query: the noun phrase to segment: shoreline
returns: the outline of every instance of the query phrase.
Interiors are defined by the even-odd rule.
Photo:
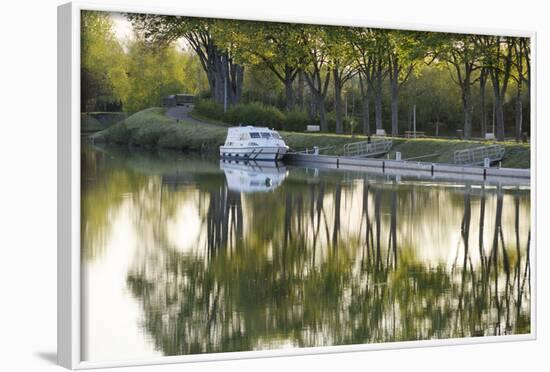
[[[150,108],[134,114],[102,131],[90,135],[91,142],[101,142],[114,143],[149,148],[161,148],[191,152],[198,152],[215,153],[225,141],[228,126],[206,122],[178,120],[165,116],[165,108]],[[507,168],[530,169],[530,144],[511,142],[491,142],[476,140],[466,140],[434,138],[399,138],[385,137],[393,140],[394,145],[391,150],[384,158],[395,159],[395,152],[401,152],[403,159],[411,159],[425,156],[425,161],[437,164],[451,164],[454,151],[480,146],[489,143],[496,143],[505,147],[505,153],[500,166]],[[360,135],[355,136],[340,134],[291,132],[279,131],[288,146],[295,151],[299,151],[316,146],[323,148],[329,148],[322,154],[327,155],[342,155],[338,151],[344,144],[363,141],[368,137]]]

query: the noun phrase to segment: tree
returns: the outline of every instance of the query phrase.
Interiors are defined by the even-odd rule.
[[[530,93],[530,48],[528,39],[524,38],[519,38],[514,44],[514,67],[515,73],[513,76],[516,82],[515,127],[515,135],[516,141],[520,141],[522,136],[523,116],[522,91],[524,81],[528,86],[528,93]]]
[[[505,137],[504,112],[503,107],[508,86],[512,72],[513,62],[513,51],[515,46],[516,40],[510,37],[482,35],[475,37],[482,48],[482,52],[483,64],[488,70],[492,85],[495,105],[496,133],[496,137],[499,141],[503,141]]]
[[[175,16],[168,16],[144,14],[129,14],[127,15],[133,26],[148,42],[155,46],[166,45],[183,37],[196,53],[207,76],[211,94],[215,101],[221,104],[227,103],[231,104],[236,103],[241,99],[244,73],[244,67],[236,62],[233,57],[235,50],[235,45],[230,44],[220,45],[216,42],[216,35],[219,36],[235,27],[237,21]]]
[[[328,129],[326,118],[326,113],[325,100],[329,85],[331,74],[329,51],[323,37],[325,36],[325,29],[321,26],[304,25],[300,27],[301,36],[298,45],[304,53],[303,70],[305,79],[314,98],[319,114],[320,124],[321,130],[326,132]]]
[[[388,74],[390,83],[391,99],[391,128],[392,136],[398,136],[398,100],[400,87],[407,81],[418,62],[424,58],[425,54],[424,45],[421,41],[421,34],[416,32],[400,31],[392,31],[387,31],[388,65]]]
[[[240,22],[239,27],[233,28],[231,32],[226,32],[219,36],[218,40],[223,39],[222,43],[236,45],[235,52],[235,58],[244,65],[261,65],[267,67],[285,87],[286,110],[290,111],[294,108],[295,100],[293,89],[293,84],[300,71],[300,65],[305,57],[303,49],[297,48],[296,45],[299,41],[300,34],[295,25],[281,23],[259,22]]]
[[[486,87],[488,76],[488,70],[483,66],[480,70],[479,80],[480,98],[480,132],[483,139],[486,135],[487,131],[487,122],[486,99]]]
[[[354,61],[353,46],[346,34],[344,27],[326,27],[324,36],[327,47],[332,73],[334,84],[334,101],[336,128],[336,133],[343,134],[342,92],[343,87],[358,71]]]
[[[446,34],[436,34],[433,36],[439,40],[436,55],[447,64],[453,80],[460,88],[464,116],[463,129],[463,134],[465,139],[471,138],[472,134],[473,111],[472,92],[472,86],[477,80],[475,72],[482,67],[480,60],[480,50],[476,35]]]
[[[81,21],[81,105],[83,110],[101,110],[106,111],[107,106],[117,105],[124,93],[126,80],[125,67],[125,55],[122,47],[116,38],[113,28],[113,21],[108,13],[92,11],[83,11]]]
[[[366,28],[351,28],[347,30],[349,40],[353,46],[353,52],[355,60],[359,70],[359,78],[361,90],[363,106],[363,113],[362,117],[363,123],[363,134],[370,135],[369,99],[374,93],[375,107],[375,117],[376,129],[382,129],[382,82],[387,72],[385,68],[384,54],[384,39],[380,31]]]
[[[185,65],[183,54],[177,52],[173,44],[161,49],[153,48],[143,40],[137,39],[129,44],[127,72],[128,76],[128,85],[127,90],[123,98],[124,107],[126,112],[135,112],[150,107],[158,106],[162,105],[162,98],[167,95],[184,90],[186,78],[182,65]]]

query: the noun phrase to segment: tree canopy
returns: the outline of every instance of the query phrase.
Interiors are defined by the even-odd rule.
[[[393,135],[402,135],[411,128],[412,111],[418,123],[416,127],[431,135],[455,136],[458,129],[464,138],[481,137],[492,131],[499,140],[513,136],[518,139],[529,129],[530,41],[526,38],[315,25],[232,20],[141,14],[126,14],[136,36],[126,45],[117,39],[108,13],[84,12],[82,27],[82,55],[83,101],[97,108],[100,102],[119,102],[125,111],[133,111],[160,104],[164,95],[183,92],[199,94],[224,107],[255,101],[282,109],[289,115],[301,112],[325,131],[344,133],[351,131],[353,122],[362,122],[362,131],[366,136],[375,130],[385,130]]]

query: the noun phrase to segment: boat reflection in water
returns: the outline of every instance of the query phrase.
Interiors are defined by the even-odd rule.
[[[246,193],[265,192],[272,191],[281,185],[288,175],[288,171],[282,162],[268,162],[242,161],[220,160],[220,167],[224,172],[227,182],[227,186],[230,191]]]

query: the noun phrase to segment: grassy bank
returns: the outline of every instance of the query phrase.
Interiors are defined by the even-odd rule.
[[[96,142],[100,141],[148,147],[158,147],[188,151],[195,151],[214,150],[225,141],[227,128],[220,126],[206,123],[200,124],[176,120],[165,116],[165,108],[150,108],[131,115],[126,119],[105,130],[93,135],[92,139]]]
[[[97,132],[108,128],[119,122],[124,120],[126,118],[126,114],[122,112],[91,112],[87,113],[81,113],[81,131],[86,133],[91,132]]]
[[[187,151],[215,151],[225,141],[227,126],[222,125],[218,122],[212,121],[199,124],[185,121],[177,121],[164,115],[165,110],[161,108],[151,108],[139,112],[118,123],[107,129],[93,135],[94,141],[100,141],[148,147],[159,147]],[[422,156],[431,155],[416,160],[440,163],[450,163],[455,150],[479,146],[484,144],[478,141],[466,141],[446,139],[409,139],[395,138],[394,146],[389,156],[395,159],[395,152],[400,151],[403,159],[416,158]],[[341,153],[343,144],[366,140],[364,136],[356,136],[316,133],[280,132],[288,146],[295,150],[301,150],[318,146],[326,149],[321,153],[334,154]],[[512,142],[503,142],[506,149],[505,157],[502,162],[502,167],[525,168],[530,167],[530,145]]]

